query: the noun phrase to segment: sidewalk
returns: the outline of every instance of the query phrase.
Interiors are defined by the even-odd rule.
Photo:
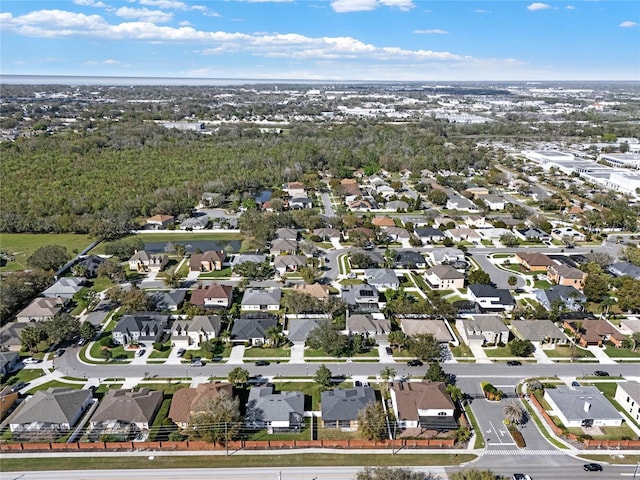
[[[555,362],[549,358],[546,354],[540,347],[539,344],[534,351],[533,354],[534,357],[539,364],[552,364]]]
[[[605,353],[603,349],[597,346],[590,346],[586,349],[591,352],[599,362],[601,364],[614,365],[618,363],[612,359]]]

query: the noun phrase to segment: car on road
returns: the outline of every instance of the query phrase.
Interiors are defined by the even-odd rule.
[[[508,366],[520,366],[521,364],[521,362],[516,360],[511,360],[506,362]]]
[[[201,357],[196,357],[192,359],[191,366],[200,367],[204,365],[204,364],[202,361]]]
[[[176,353],[177,357],[179,358],[183,357],[184,353],[185,353],[185,349],[183,348],[179,348]]]
[[[583,465],[583,469],[586,471],[603,471],[603,467],[599,464],[595,463],[588,463],[590,464],[585,464]]]
[[[143,356],[146,352],[146,350],[144,349],[140,349],[135,352],[135,357],[139,357]]]
[[[512,480],[532,480],[532,476],[531,478],[529,475],[521,473],[514,473],[512,476]]]
[[[411,367],[423,366],[423,362],[422,361],[418,359],[414,359],[407,362],[407,365]]]
[[[65,349],[60,348],[62,349],[57,349],[54,353],[54,357],[59,357],[63,355],[65,351]]]
[[[571,384],[572,387],[579,387],[582,385],[577,381],[572,381]]]
[[[17,392],[26,386],[27,386],[27,383],[23,381],[18,381],[11,387],[11,391],[13,392]]]
[[[609,373],[605,371],[599,370],[598,370],[594,372],[594,375],[597,376],[604,377],[609,376]]]
[[[36,358],[30,357],[28,357],[23,359],[23,362],[25,365],[30,364],[36,364],[40,363],[40,360]]]
[[[271,363],[269,361],[263,360],[259,360],[255,362],[255,366],[267,366]]]

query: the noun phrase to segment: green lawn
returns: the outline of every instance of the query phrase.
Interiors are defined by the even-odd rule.
[[[545,349],[544,351],[546,355],[550,358],[570,358],[572,354],[571,347],[567,346],[556,346],[554,349],[550,350]],[[577,347],[576,347],[573,354],[575,358],[593,358],[594,356],[590,351]]]
[[[2,233],[0,236],[0,249],[6,251],[15,257],[15,261],[8,262],[4,267],[0,268],[0,272],[5,271],[14,271],[27,269],[29,268],[26,262],[27,258],[39,248],[48,245],[58,245],[66,247],[70,257],[78,253],[91,244],[92,240],[89,235],[77,234],[24,234]]]
[[[451,348],[452,353],[455,358],[474,358],[474,356],[471,350],[466,344],[462,343],[458,346],[452,347]]]
[[[537,289],[541,289],[545,290],[550,289],[551,285],[550,282],[549,282],[545,280],[538,280],[534,282],[534,287]]]
[[[41,385],[40,385],[28,390],[28,393],[31,394],[41,390],[46,390],[50,388],[61,388],[80,389],[84,386],[82,384],[72,383],[67,383],[59,381],[53,380]]]
[[[231,276],[232,271],[231,267],[228,267],[221,270],[212,272],[202,273],[199,276],[200,279],[215,278],[227,278]]]
[[[613,347],[608,345],[605,349],[605,353],[612,358],[640,358],[640,352],[634,352],[633,350]]]
[[[290,348],[267,348],[253,347],[251,348],[245,349],[244,358],[261,358],[263,357],[268,358],[290,358]]]
[[[172,349],[171,348],[171,341],[169,341],[164,344],[163,345],[161,350],[160,351],[153,349],[149,356],[149,358],[156,359],[165,359],[169,357]]]
[[[508,346],[503,347],[488,347],[483,349],[487,356],[492,358],[505,357],[515,357],[511,352]]]
[[[465,410],[467,417],[470,422],[475,433],[474,449],[484,448],[485,446],[484,438],[470,406],[468,406]]]
[[[115,360],[126,360],[134,358],[135,352],[132,350],[125,350],[123,346],[120,345],[111,349],[112,357],[111,356],[112,361]],[[98,359],[102,359],[101,352],[102,348],[103,348],[99,341],[93,343],[90,350],[91,357]]]
[[[9,377],[7,379],[5,383],[9,384],[13,384],[19,381],[29,382],[44,375],[44,370],[40,369],[31,369],[23,368]]]

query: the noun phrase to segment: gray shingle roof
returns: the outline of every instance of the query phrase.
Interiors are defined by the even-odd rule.
[[[237,340],[250,340],[256,338],[265,338],[266,332],[269,328],[277,325],[277,320],[274,316],[273,318],[266,318],[250,319],[240,318],[235,320],[231,332],[232,339]]]
[[[278,394],[274,393],[272,385],[257,387],[252,387],[248,398],[246,419],[248,423],[255,422],[263,422],[288,421],[293,423],[301,421],[304,410],[304,395],[300,392],[284,391]]]
[[[281,288],[259,289],[247,288],[241,301],[241,305],[279,305],[282,293]]]
[[[370,387],[356,387],[349,389],[338,389],[321,392],[321,409],[322,419],[326,422],[345,421],[356,420],[358,412],[364,408],[368,403],[376,401],[374,390]]]
[[[92,395],[91,390],[80,390],[65,388],[51,388],[45,391],[41,390],[36,392],[25,404],[15,417],[11,420],[11,424],[28,424],[34,422],[56,424],[70,424],[77,416],[87,401]]]
[[[94,423],[116,420],[123,423],[151,423],[163,399],[163,395],[161,391],[156,391],[145,388],[141,388],[137,391],[129,390],[110,390],[105,396],[91,418],[91,422]]]

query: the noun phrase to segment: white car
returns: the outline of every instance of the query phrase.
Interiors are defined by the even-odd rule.
[[[40,363],[40,360],[32,357],[28,357],[22,360],[25,365],[30,364],[36,364]]]
[[[140,357],[144,355],[146,351],[144,350],[146,349],[140,349],[135,352],[135,357]]]

